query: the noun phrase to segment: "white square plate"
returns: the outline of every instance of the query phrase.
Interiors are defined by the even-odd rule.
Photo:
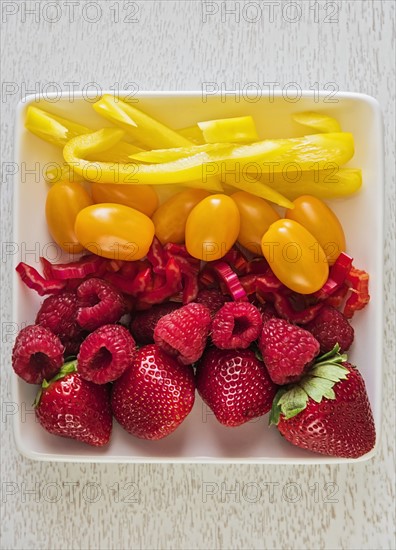
[[[363,373],[373,411],[377,434],[377,446],[380,433],[383,318],[383,161],[382,122],[378,102],[369,96],[350,93],[338,93],[329,103],[328,92],[304,92],[298,101],[291,101],[279,94],[255,96],[211,94],[204,98],[200,92],[141,92],[135,96],[137,107],[174,128],[188,127],[198,121],[224,117],[253,115],[261,139],[304,135],[304,130],[291,120],[291,113],[308,110],[318,111],[337,117],[343,130],[353,133],[355,140],[355,154],[349,166],[363,168],[363,188],[356,196],[327,202],[334,210],[342,222],[347,239],[347,251],[354,257],[356,266],[369,272],[371,300],[367,308],[354,317],[355,339],[349,358]],[[198,395],[192,412],[176,432],[163,440],[154,442],[140,440],[129,435],[115,421],[110,444],[102,450],[74,441],[53,436],[44,431],[35,419],[32,405],[37,389],[12,375],[13,398],[20,412],[13,417],[16,444],[20,452],[29,458],[41,460],[95,462],[157,462],[268,463],[306,464],[352,462],[308,452],[291,445],[281,437],[275,428],[269,429],[267,415],[237,428],[227,428],[219,424]],[[19,104],[16,122],[16,161],[20,169],[15,179],[14,218],[15,266],[21,260],[39,267],[39,255],[61,261],[56,247],[52,242],[46,227],[44,211],[47,188],[43,175],[47,163],[63,161],[60,150],[29,133],[23,126],[27,105],[36,105],[54,113],[96,128],[110,125],[93,111],[91,97],[81,94],[67,95],[60,96],[30,96]],[[14,271],[13,318],[20,327],[33,322],[42,299],[24,286]],[[376,454],[374,449],[359,460],[366,460]]]

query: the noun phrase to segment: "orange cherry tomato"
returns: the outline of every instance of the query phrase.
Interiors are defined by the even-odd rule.
[[[209,192],[199,189],[189,189],[178,193],[162,204],[156,211],[152,217],[152,220],[155,226],[155,234],[163,245],[170,242],[180,244],[185,242],[185,230],[187,218],[191,211],[200,201],[209,196]]]
[[[273,272],[284,285],[296,292],[303,294],[314,293],[322,287],[328,278],[329,268],[325,253],[315,237],[305,228],[295,220],[281,219],[272,224],[264,235],[261,242],[263,255],[267,260]]]
[[[79,242],[75,232],[75,221],[79,212],[92,204],[91,198],[83,186],[76,182],[57,182],[49,189],[46,200],[45,211],[48,229],[55,242],[64,250],[69,253],[74,254],[82,252],[84,248]]]
[[[156,193],[152,187],[147,185],[117,184],[91,183],[93,203],[112,203],[121,204],[137,210],[151,217],[158,206],[158,198]]]
[[[286,218],[296,221],[305,227],[316,239],[325,252],[329,264],[333,265],[341,252],[346,251],[346,245],[344,232],[340,222],[334,212],[322,201],[314,196],[306,195],[298,197],[294,202],[294,209],[286,210]]]
[[[85,248],[98,255],[108,258],[120,260],[133,261],[143,258],[147,253],[154,237],[154,225],[149,217],[139,211],[126,206],[112,203],[104,203],[90,206],[80,211],[76,219],[75,232],[79,241]]]
[[[240,231],[238,237],[238,242],[250,251],[257,255],[262,255],[261,244],[262,237],[272,223],[281,218],[271,205],[264,200],[247,192],[240,191],[231,195],[238,208],[240,215]]]
[[[240,216],[238,208],[232,198],[222,194],[217,194],[206,197],[193,208],[188,217],[186,225],[185,238],[185,242],[187,250],[193,257],[206,261],[212,261],[223,257],[234,244],[238,236],[240,228]]]

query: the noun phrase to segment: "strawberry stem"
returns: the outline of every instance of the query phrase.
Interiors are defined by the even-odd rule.
[[[77,359],[68,362],[63,364],[63,365],[59,371],[49,382],[45,379],[43,381],[34,401],[33,405],[36,409],[39,406],[44,389],[45,390],[53,383],[63,378],[67,375],[72,373],[77,372]]]

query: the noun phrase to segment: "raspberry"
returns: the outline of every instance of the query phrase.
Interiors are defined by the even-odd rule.
[[[166,303],[155,305],[147,310],[136,313],[131,323],[130,329],[133,336],[139,345],[154,343],[154,330],[157,323],[161,317],[179,308],[180,304],[173,302],[166,302]]]
[[[112,325],[108,324],[101,327],[87,336],[81,346],[78,358],[78,372],[83,379],[99,384],[104,384],[115,380],[120,377],[123,373],[131,364],[135,350],[135,342],[127,329],[120,325]]]
[[[209,309],[201,304],[194,303],[190,303],[161,318],[158,322],[154,332],[154,339],[156,344],[166,352],[176,357],[183,364],[192,364],[200,358],[204,350],[209,331],[211,320]]]
[[[29,325],[21,330],[18,335],[15,342],[12,353],[12,365],[15,373],[28,383],[35,384],[41,384],[43,380],[51,378],[56,374],[63,364],[63,357],[64,347],[59,338],[48,329],[39,325]]]
[[[350,347],[354,339],[354,330],[344,315],[333,307],[328,306],[324,306],[313,320],[304,327],[319,341],[321,353],[326,353],[332,350],[337,342],[342,351],[347,351]]]
[[[227,297],[222,293],[218,290],[214,289],[204,289],[199,292],[195,302],[202,304],[207,307],[210,311],[212,318],[216,314],[219,309],[227,302]]]
[[[247,349],[251,343],[258,338],[262,327],[262,321],[260,312],[255,306],[247,302],[229,302],[222,306],[213,319],[211,327],[213,343],[220,349]]]
[[[320,348],[319,342],[313,337],[311,333],[282,319],[273,318],[265,323],[259,341],[259,347],[270,376],[274,383],[282,385],[298,380],[310,366],[315,357],[318,355]]]
[[[90,278],[81,283],[77,290],[77,295],[80,301],[85,304],[78,309],[77,316],[77,321],[81,327],[87,330],[92,331],[103,325],[117,322],[126,311],[126,304],[122,294],[106,281],[98,278]]]
[[[78,300],[76,294],[67,292],[57,295],[52,295],[45,299],[40,308],[36,318],[36,323],[47,328],[54,334],[58,336],[65,348],[64,352],[65,356],[73,355],[77,355],[79,347],[84,338],[85,333],[78,324],[76,320],[76,316],[78,308]]]

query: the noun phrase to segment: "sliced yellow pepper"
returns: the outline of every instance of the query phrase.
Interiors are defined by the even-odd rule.
[[[230,143],[251,142],[259,140],[253,117],[251,116],[245,116],[241,117],[227,118],[200,122],[196,123],[201,130],[206,143]]]
[[[112,95],[105,94],[100,100],[93,104],[95,111],[126,131],[134,139],[134,143],[150,149],[165,147],[184,147],[192,145],[192,141],[181,135],[176,131],[169,128],[153,118],[132,106],[132,105],[119,99],[116,100]]]
[[[129,164],[94,162],[86,160],[86,156],[115,145],[121,138],[120,131],[107,128],[94,133],[76,137],[69,141],[63,150],[65,161],[72,165],[74,170],[88,180],[106,183],[161,184],[179,183],[188,186],[188,181],[198,180],[202,182],[201,188],[214,189],[215,182],[209,182],[208,177],[232,173],[243,174],[261,163],[265,166],[270,165],[275,173],[284,171],[294,165],[301,170],[322,169],[329,161],[339,165],[346,163],[352,157],[354,149],[352,135],[348,133],[324,134],[313,135],[290,139],[267,140],[249,145],[234,147],[225,151],[200,152],[188,157],[160,164]]]
[[[297,169],[304,170],[322,169],[330,162],[341,165],[351,159],[354,153],[354,141],[351,133],[340,132],[334,133],[309,135],[298,138],[266,140],[246,145],[218,144],[195,145],[188,148],[178,148],[149,151],[131,155],[132,159],[141,161],[166,163],[194,157],[201,159],[203,163],[222,162],[222,169],[228,171],[233,169],[238,161],[239,169],[248,171],[251,164],[251,170],[255,171],[253,164],[262,162],[265,166],[270,166],[272,171],[281,172],[285,169],[292,169],[290,165],[295,164]]]
[[[76,137],[69,141],[63,149],[64,160],[71,165],[74,171],[81,175],[85,180],[106,183],[144,184],[143,181],[149,180],[155,185],[159,185],[181,183],[185,186],[223,192],[223,188],[218,180],[212,177],[203,178],[202,163],[198,160],[181,159],[171,163],[156,165],[140,165],[133,163],[118,163],[89,161],[85,158],[89,155],[97,156],[107,149],[114,147],[124,134],[122,130],[109,128],[105,128],[96,132]]]
[[[84,135],[94,131],[92,129],[56,115],[54,115],[36,107],[29,106],[26,113],[25,127],[34,134],[42,139],[59,147],[64,147],[69,140],[80,135]],[[116,148],[104,151],[98,156],[88,156],[88,160],[93,160],[115,162],[129,162],[129,156],[142,150],[121,140]]]
[[[288,199],[293,200],[302,195],[312,195],[318,198],[325,199],[339,198],[351,195],[357,192],[361,188],[362,182],[362,174],[360,169],[347,168],[338,170],[334,168],[315,171],[307,171],[299,173],[288,173],[287,177],[281,173],[268,174],[258,177],[252,174],[245,174],[242,178],[238,177],[236,182],[235,174],[229,174],[224,180],[225,185],[238,186],[242,189],[254,193],[250,190],[250,186],[259,186],[264,185],[280,193]]]
[[[210,144],[206,144],[186,147],[167,149],[156,149],[149,151],[144,151],[131,155],[130,158],[139,162],[152,163],[163,163],[170,162],[198,154],[204,152],[208,153],[219,152],[226,154],[230,154],[235,145],[231,143],[212,143]]]
[[[197,125],[196,125],[188,127],[177,130],[178,133],[190,141],[195,144],[200,145],[205,143],[202,132]]]
[[[44,111],[36,107],[29,106],[26,113],[25,126],[28,130],[42,139],[57,146],[63,147],[70,139],[79,135],[88,133],[92,131],[91,129],[63,118]]]
[[[303,112],[292,115],[293,120],[298,123],[313,129],[317,132],[331,133],[336,132],[341,132],[341,128],[337,120],[335,118],[316,112],[311,111],[307,112]]]
[[[60,181],[75,182],[81,183],[79,182],[85,181],[83,177],[73,171],[72,167],[65,163],[65,165],[56,165],[45,170],[44,177],[47,183],[51,185]]]

